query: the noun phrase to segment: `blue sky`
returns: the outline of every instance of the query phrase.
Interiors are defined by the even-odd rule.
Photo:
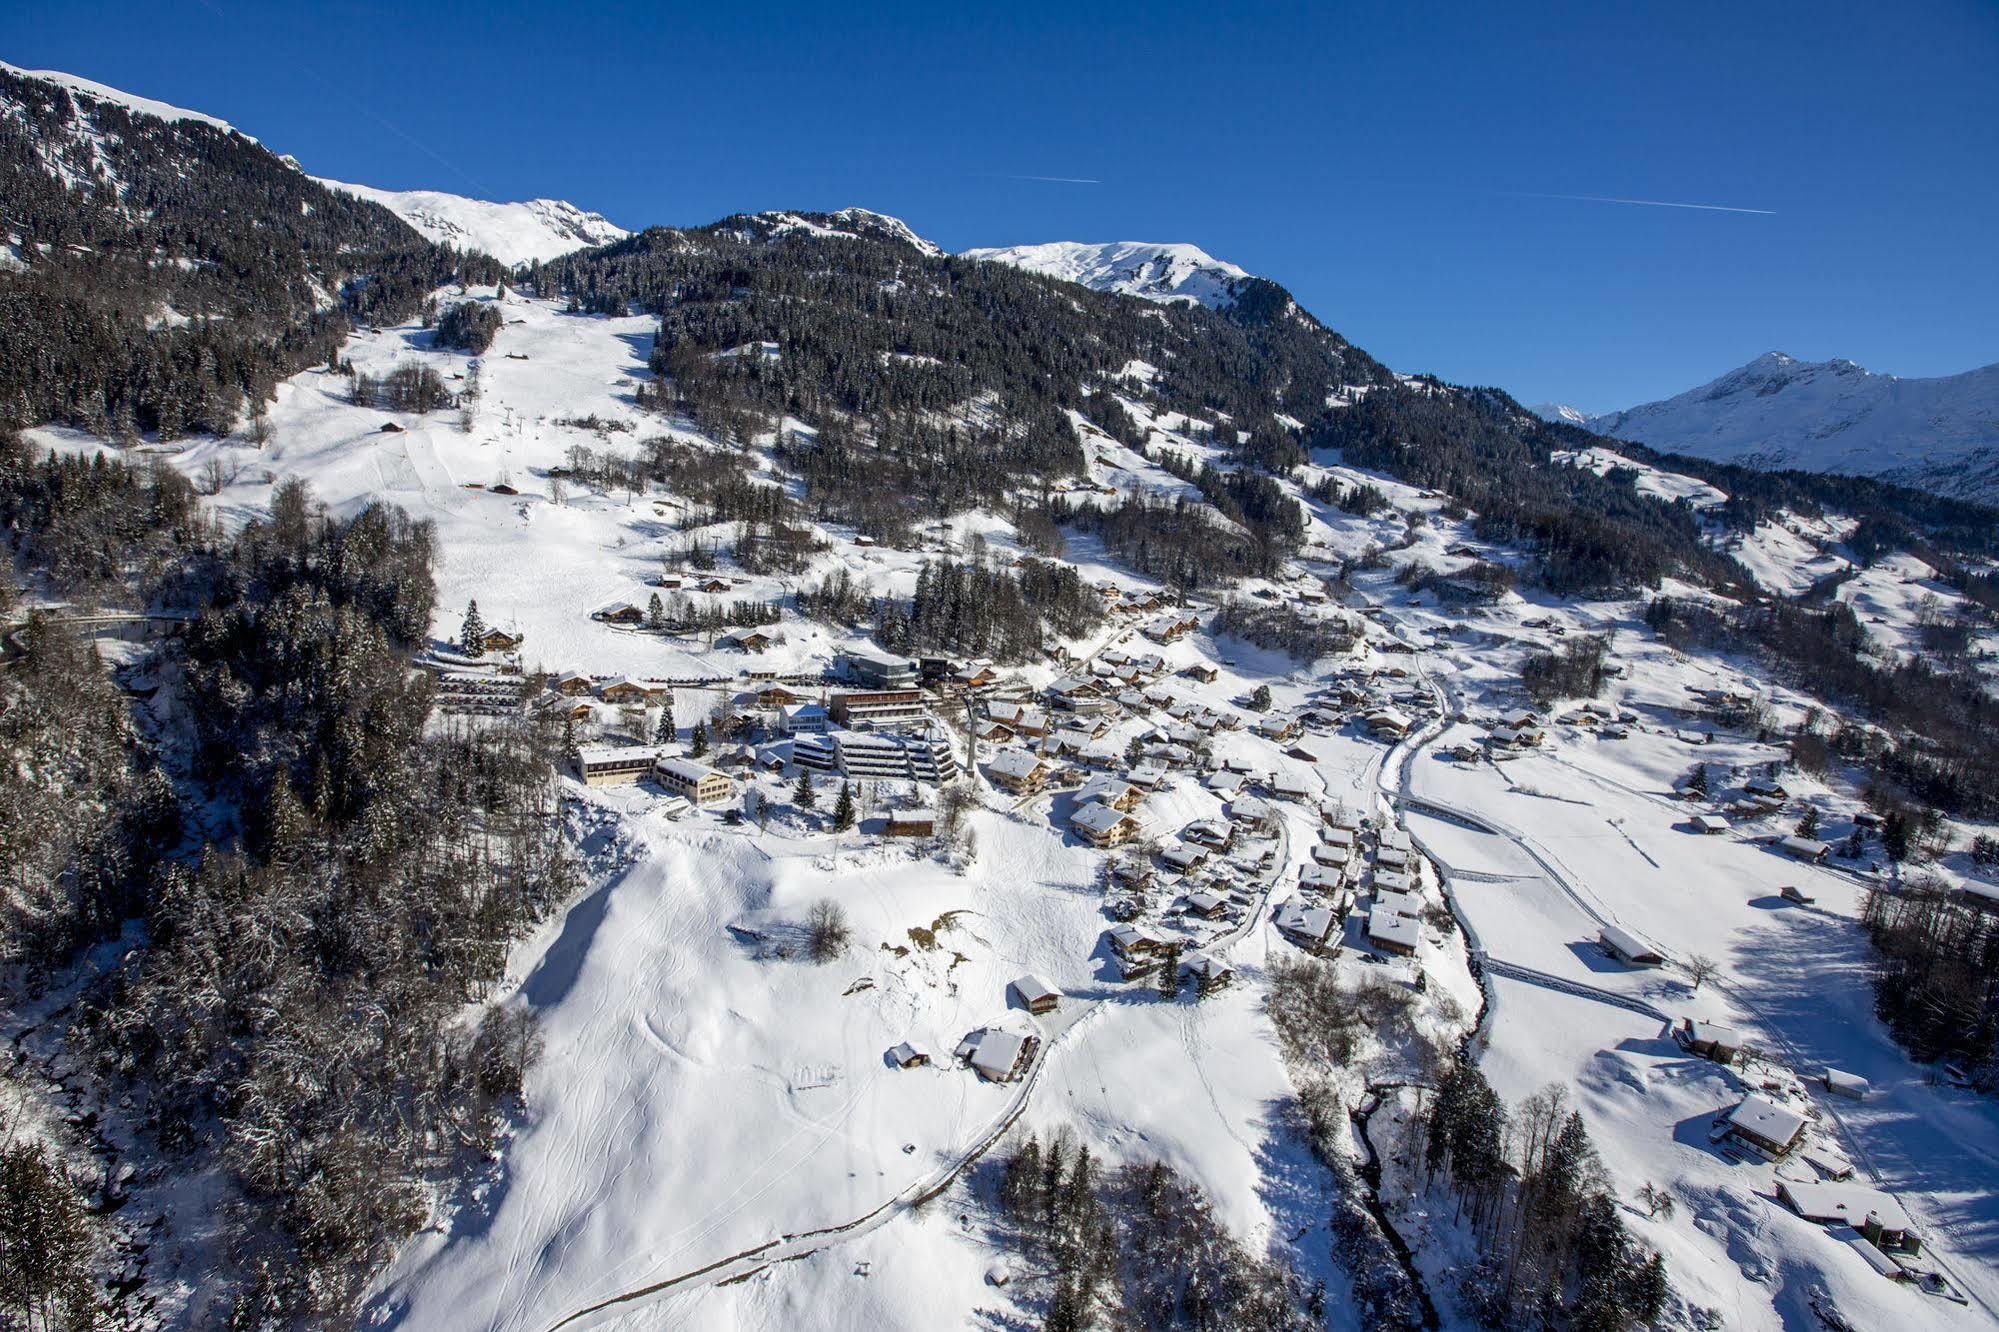
[[[701,223],[735,211],[864,205],[897,215],[950,249],[1059,239],[1187,240],[1284,284],[1324,320],[1394,366],[1605,410],[1680,391],[1773,348],[1908,375],[1946,374],[1999,360],[1999,4],[1986,0],[1790,4],[1358,5],[1128,8],[587,5],[154,3],[16,4],[0,15],[0,58],[31,68],[56,68],[223,117],[322,175],[393,188],[429,187],[495,198],[565,197],[627,225]],[[1766,210],[1730,213],[1543,196],[1612,197]]]

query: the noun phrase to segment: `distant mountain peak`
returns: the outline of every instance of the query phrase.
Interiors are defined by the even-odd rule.
[[[1232,305],[1252,275],[1236,265],[1216,259],[1193,244],[1124,241],[1100,243],[1060,241],[1039,244],[966,250],[961,257],[1010,265],[1099,290],[1137,296],[1160,302],[1191,302],[1218,308]]]
[[[563,200],[537,199],[514,202],[490,202],[432,190],[392,191],[322,179],[321,185],[383,205],[431,241],[465,250],[480,250],[509,265],[545,261],[576,250],[615,242],[631,234],[601,216]]]
[[[79,76],[52,70],[28,70],[0,61],[0,69],[17,76],[55,84],[82,98],[118,105],[134,112],[170,122],[190,121],[204,123],[226,132],[241,134],[233,125],[216,117],[126,92]]]
[[[1707,383],[1670,398],[1589,418],[1587,428],[1604,435],[1630,439],[1659,449],[1754,466],[1877,476],[1946,494],[1984,500],[1999,497],[1992,475],[1999,467],[1999,364],[1943,377],[1912,379],[1872,371],[1844,357],[1812,363],[1774,349]]]
[[[848,207],[828,212],[773,210],[737,216],[716,224],[719,228],[741,232],[747,236],[768,238],[798,234],[826,237],[886,240],[910,246],[929,258],[945,254],[942,248],[920,235],[899,218],[864,208]]]
[[[1549,401],[1534,404],[1528,407],[1528,411],[1546,421],[1586,427],[1589,420],[1589,414],[1578,408],[1571,405]]]

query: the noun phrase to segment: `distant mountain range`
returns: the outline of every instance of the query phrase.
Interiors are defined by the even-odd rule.
[[[1592,417],[1561,404],[1541,403],[1531,409],[1545,419],[1580,424],[1598,434],[1637,441],[1661,450],[1773,470],[1789,469],[1872,476],[1948,495],[1987,501],[1999,499],[1999,363],[1952,376],[1912,379],[1872,372],[1847,359],[1808,363],[1774,350],[1704,385],[1674,397]]]
[[[1233,304],[1251,274],[1238,266],[1216,259],[1191,244],[1123,241],[1102,243],[1060,241],[1040,244],[965,250],[962,257],[1003,263],[1103,291],[1132,295],[1160,302],[1192,302],[1219,309]]]

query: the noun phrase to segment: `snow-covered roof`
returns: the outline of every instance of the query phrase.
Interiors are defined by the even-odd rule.
[[[1023,1002],[1030,1005],[1040,1001],[1059,998],[1059,992],[1035,974],[1029,973],[1019,977],[1012,982],[1013,988]]]
[[[1764,1141],[1780,1144],[1789,1144],[1804,1130],[1805,1120],[1797,1112],[1779,1106],[1760,1096],[1751,1095],[1747,1097],[1728,1114],[1728,1121],[1731,1127],[1743,1130]]]
[[[1779,1197],[1803,1218],[1823,1224],[1846,1223],[1860,1228],[1872,1216],[1887,1231],[1905,1231],[1912,1228],[1907,1213],[1893,1196],[1880,1190],[1849,1182],[1807,1182],[1784,1180],[1779,1182]]]
[[[1071,818],[1072,825],[1086,832],[1099,836],[1106,835],[1121,825],[1131,821],[1130,816],[1107,804],[1095,802],[1089,802],[1077,808]]]

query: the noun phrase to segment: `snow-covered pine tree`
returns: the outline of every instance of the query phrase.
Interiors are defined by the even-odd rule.
[[[691,757],[699,758],[707,753],[709,745],[708,732],[705,722],[697,722],[691,733],[689,751]]]
[[[476,599],[468,601],[467,609],[460,631],[459,646],[466,655],[476,657],[482,656],[485,650],[483,640],[488,630],[478,610]]]
[[[854,826],[856,819],[855,802],[848,783],[843,781],[840,787],[834,813],[834,820],[836,829],[843,832],[849,830]]]

